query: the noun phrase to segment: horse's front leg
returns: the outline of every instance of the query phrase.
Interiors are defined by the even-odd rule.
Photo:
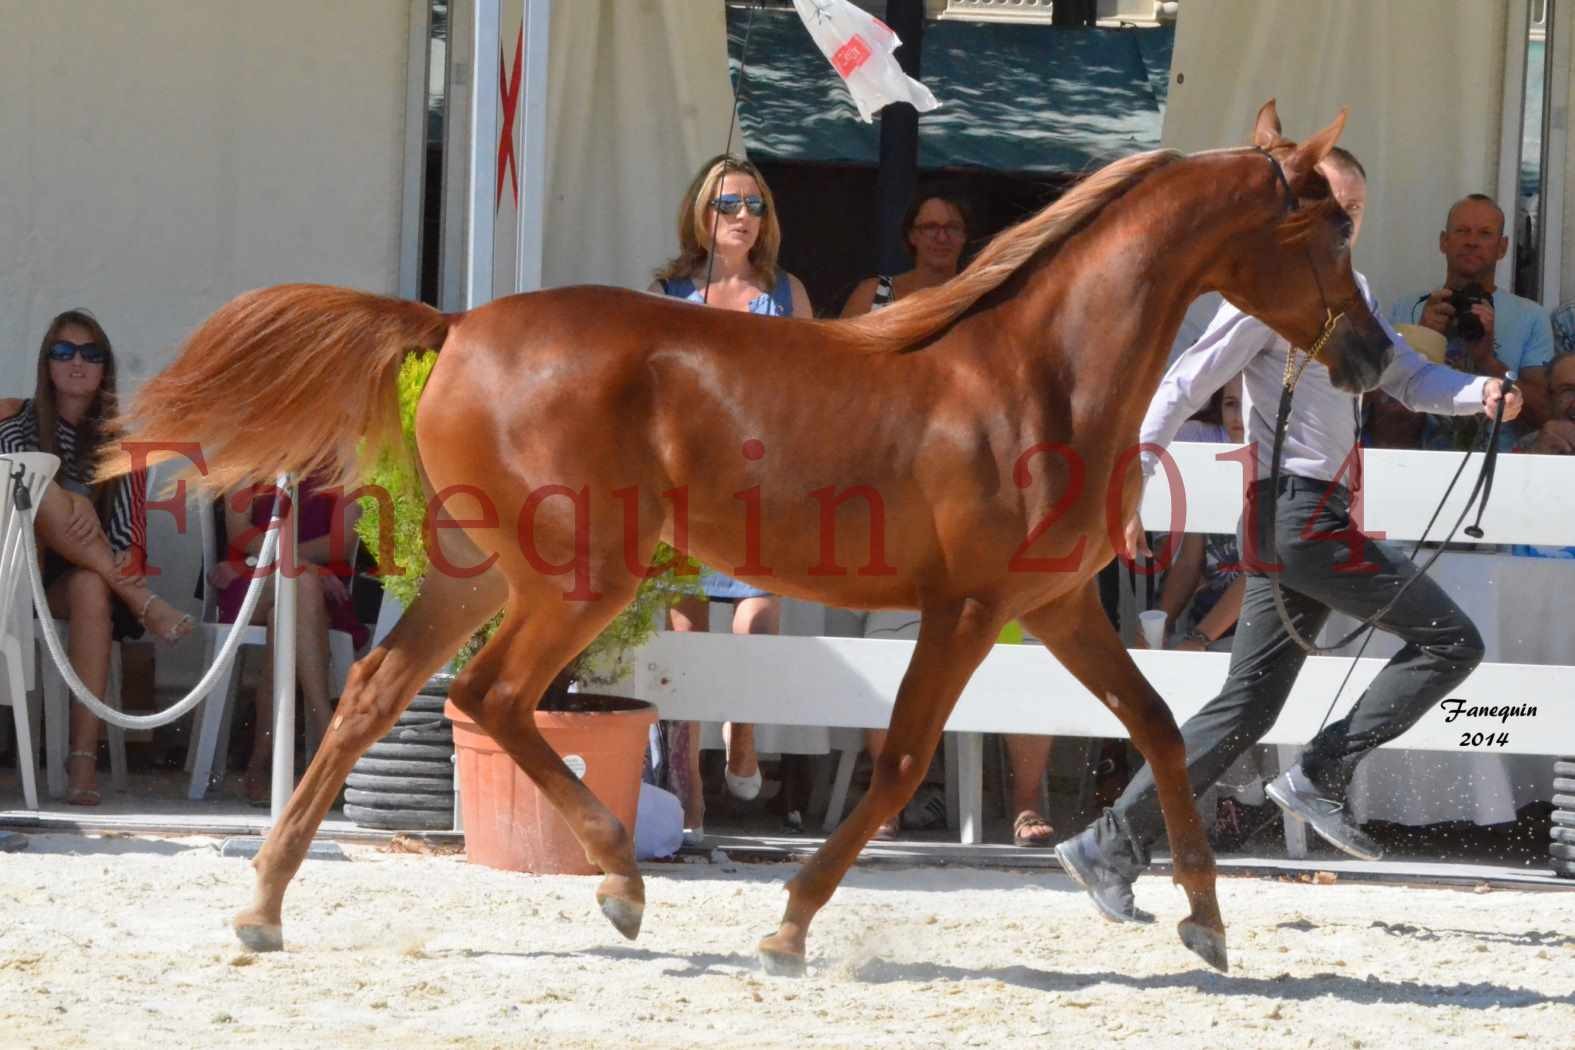
[[[946,721],[962,689],[999,634],[1004,619],[995,611],[968,599],[940,608],[924,608],[915,652],[899,688],[889,732],[874,769],[870,789],[834,833],[788,884],[789,899],[779,930],[761,941],[759,947],[763,967],[773,975],[796,976],[804,972],[807,930],[815,914],[825,905],[865,844],[884,821],[896,814],[914,793],[928,767]]]
[[[1174,860],[1174,880],[1185,889],[1192,912],[1177,926],[1183,944],[1219,970],[1229,969],[1225,933],[1216,897],[1214,856],[1198,814],[1188,774],[1184,741],[1169,709],[1141,673],[1120,641],[1100,603],[1094,582],[1075,593],[1020,618],[1025,627],[1042,640],[1059,661],[1121,720],[1132,740],[1151,767]]]

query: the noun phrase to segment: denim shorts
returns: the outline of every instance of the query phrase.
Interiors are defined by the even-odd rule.
[[[710,600],[736,602],[748,598],[769,597],[771,593],[707,567],[702,567],[700,578],[701,588]]]

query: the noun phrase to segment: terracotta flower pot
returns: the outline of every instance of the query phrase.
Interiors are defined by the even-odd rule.
[[[597,874],[566,822],[516,763],[486,732],[449,702],[444,711],[452,722],[461,798],[460,803],[468,861],[500,869],[545,874]],[[576,711],[536,711],[536,724],[548,743],[633,835],[644,756],[650,727],[658,717],[655,705],[640,701],[594,694],[571,694]]]

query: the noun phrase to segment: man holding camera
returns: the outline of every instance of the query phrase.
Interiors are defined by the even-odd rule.
[[[1452,205],[1438,243],[1447,263],[1444,286],[1428,293],[1398,300],[1389,320],[1394,324],[1421,324],[1447,337],[1446,363],[1462,371],[1499,378],[1515,371],[1525,399],[1522,421],[1502,427],[1500,451],[1512,449],[1527,433],[1537,430],[1548,417],[1546,370],[1553,357],[1552,330],[1548,312],[1537,303],[1494,285],[1495,266],[1508,252],[1503,210],[1487,195],[1471,194]],[[1423,431],[1423,447],[1438,450],[1461,449],[1473,445],[1481,425],[1474,419],[1431,416]]]

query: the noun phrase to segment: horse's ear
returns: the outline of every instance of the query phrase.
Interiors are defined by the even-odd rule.
[[[1341,135],[1348,115],[1348,109],[1343,107],[1334,121],[1322,131],[1299,145],[1284,166],[1287,177],[1294,186],[1317,166],[1329,153]]]
[[[1277,112],[1275,99],[1271,98],[1260,108],[1256,119],[1253,140],[1253,144],[1259,148],[1268,150],[1282,141],[1281,127]]]

